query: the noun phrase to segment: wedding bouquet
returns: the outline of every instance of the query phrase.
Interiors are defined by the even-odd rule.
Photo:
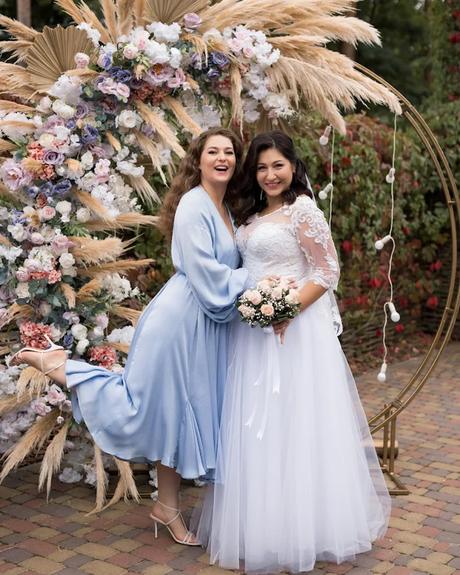
[[[237,308],[242,320],[246,322],[253,327],[258,326],[264,328],[281,321],[295,317],[300,311],[300,304],[298,290],[290,287],[291,281],[286,278],[269,278],[258,282],[255,288],[247,290],[243,293],[237,301]]]

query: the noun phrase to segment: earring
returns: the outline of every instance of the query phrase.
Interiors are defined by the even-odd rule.
[[[262,188],[260,188],[260,194],[259,198],[261,202],[264,198],[264,192]]]

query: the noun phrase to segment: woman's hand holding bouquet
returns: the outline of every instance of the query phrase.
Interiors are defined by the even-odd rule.
[[[294,288],[292,279],[283,277],[270,277],[258,282],[255,288],[247,290],[243,293],[237,301],[237,308],[241,316],[241,320],[246,322],[253,327],[258,326],[262,328],[278,325],[284,323],[293,318],[300,312],[300,303],[298,290]]]

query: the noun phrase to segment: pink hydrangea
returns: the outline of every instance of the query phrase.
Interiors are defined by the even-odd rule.
[[[51,337],[51,326],[30,321],[24,321],[19,326],[21,337],[21,342],[26,346],[41,349],[45,349],[50,346],[44,336]]]
[[[107,369],[109,369],[116,363],[117,359],[117,355],[114,349],[109,346],[96,346],[91,348],[90,353],[90,361],[92,361]]]
[[[49,272],[48,277],[48,284],[52,285],[60,281],[61,281],[62,275],[60,271],[56,270],[53,270]]]

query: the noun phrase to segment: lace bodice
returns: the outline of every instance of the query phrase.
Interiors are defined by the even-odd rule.
[[[328,225],[322,212],[311,198],[301,194],[295,202],[265,216],[253,215],[248,224],[238,228],[236,236],[238,247],[243,259],[243,265],[249,272],[250,278],[255,282],[269,275],[293,276],[300,283],[311,281],[326,288],[336,289],[339,277],[339,268],[337,256]]]

